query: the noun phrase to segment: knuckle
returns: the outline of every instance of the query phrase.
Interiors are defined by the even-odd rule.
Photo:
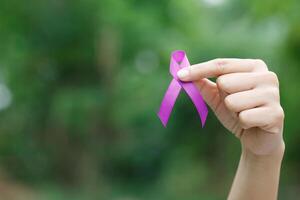
[[[224,77],[222,76],[221,76],[217,78],[216,81],[217,84],[220,89],[224,90],[226,86],[226,82]]]
[[[279,81],[277,76],[276,73],[275,73],[271,71],[270,70],[267,74],[268,77],[270,81],[276,85],[277,86],[279,86]]]
[[[272,112],[270,123],[269,125],[271,126],[278,125],[278,124],[283,122],[284,120],[284,116],[285,118],[284,112],[281,106],[279,105],[277,106],[276,106],[271,109],[271,114]]]
[[[253,78],[258,81],[259,81],[260,84],[276,86],[277,87],[279,87],[279,81],[277,76],[276,73],[275,73],[271,71],[268,71],[264,72],[256,72],[252,74],[254,75]]]
[[[279,93],[279,89],[276,87],[271,87],[267,89],[267,93],[270,98],[271,99],[275,100],[279,100],[280,96]]]
[[[276,112],[275,117],[276,121],[283,121],[285,117],[284,111],[282,107],[280,106],[278,106],[276,110]]]
[[[235,106],[233,99],[231,95],[229,95],[224,98],[224,103],[226,107],[230,110],[234,110],[234,104]]]
[[[267,64],[261,59],[254,59],[253,62],[256,68],[260,69],[264,69],[264,70],[268,69]]]
[[[267,68],[267,64],[265,63],[266,62],[261,59],[255,59],[255,63],[260,66]]]
[[[225,66],[223,65],[225,65],[225,61],[223,59],[219,58],[218,58],[213,61],[216,67],[216,70],[218,74],[223,74],[225,70]]]

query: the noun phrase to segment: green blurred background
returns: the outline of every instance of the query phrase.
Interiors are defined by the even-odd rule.
[[[279,197],[286,200],[293,199],[300,195],[300,129],[298,113],[300,109],[299,81],[300,67],[300,2],[296,0],[255,0],[249,1],[227,0],[80,0],[26,0],[1,0],[0,9],[0,199],[7,200],[53,200],[151,200],[197,200],[202,199],[213,200],[226,199],[238,163],[240,152],[239,141],[221,126],[211,111],[205,128],[201,129],[199,118],[189,98],[182,92],[173,111],[167,128],[163,128],[156,114],[165,91],[171,79],[169,72],[169,55],[175,49],[185,49],[192,64],[222,57],[259,58],[265,60],[271,70],[277,73],[281,82],[281,100],[286,113],[285,130],[286,152],[282,170]]]

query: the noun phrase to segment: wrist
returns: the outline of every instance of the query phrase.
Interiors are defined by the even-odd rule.
[[[246,148],[242,147],[242,159],[248,161],[246,162],[255,163],[266,163],[266,164],[270,163],[275,164],[273,163],[278,163],[280,164],[283,158],[285,149],[285,144],[283,140],[282,140],[278,146],[271,152],[269,154],[263,155],[254,154],[254,153]]]

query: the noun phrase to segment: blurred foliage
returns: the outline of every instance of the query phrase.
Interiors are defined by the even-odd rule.
[[[201,129],[200,122],[191,102],[183,92],[178,99],[167,128],[163,128],[156,115],[161,100],[171,78],[168,71],[169,53],[176,49],[185,49],[192,64],[219,57],[261,58],[266,61],[272,71],[277,73],[281,82],[282,103],[286,113],[285,138],[287,149],[283,166],[280,193],[280,199],[295,199],[295,195],[299,195],[300,165],[300,127],[297,120],[300,108],[299,81],[300,67],[300,3],[296,0],[239,1],[235,0],[170,0],[166,1],[110,0],[59,0],[37,1],[0,0],[0,9],[0,170],[1,184],[13,190],[2,189],[2,199],[24,199],[14,196],[18,193],[30,193],[28,199],[109,199],[113,200],[166,199],[205,199],[210,200],[225,199],[237,166],[240,152],[239,142],[219,124],[211,111],[205,128]]]

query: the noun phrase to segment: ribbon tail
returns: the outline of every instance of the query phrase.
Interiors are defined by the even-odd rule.
[[[181,85],[179,84],[177,80],[173,79],[170,84],[161,103],[160,109],[159,110],[157,114],[161,121],[164,126],[166,127],[167,124],[172,110],[179,94],[181,89]]]
[[[196,108],[200,117],[201,121],[202,127],[204,127],[208,113],[208,110],[204,100],[199,91],[193,83],[186,83],[180,82],[183,84],[181,84],[185,91],[188,95],[192,101]]]

